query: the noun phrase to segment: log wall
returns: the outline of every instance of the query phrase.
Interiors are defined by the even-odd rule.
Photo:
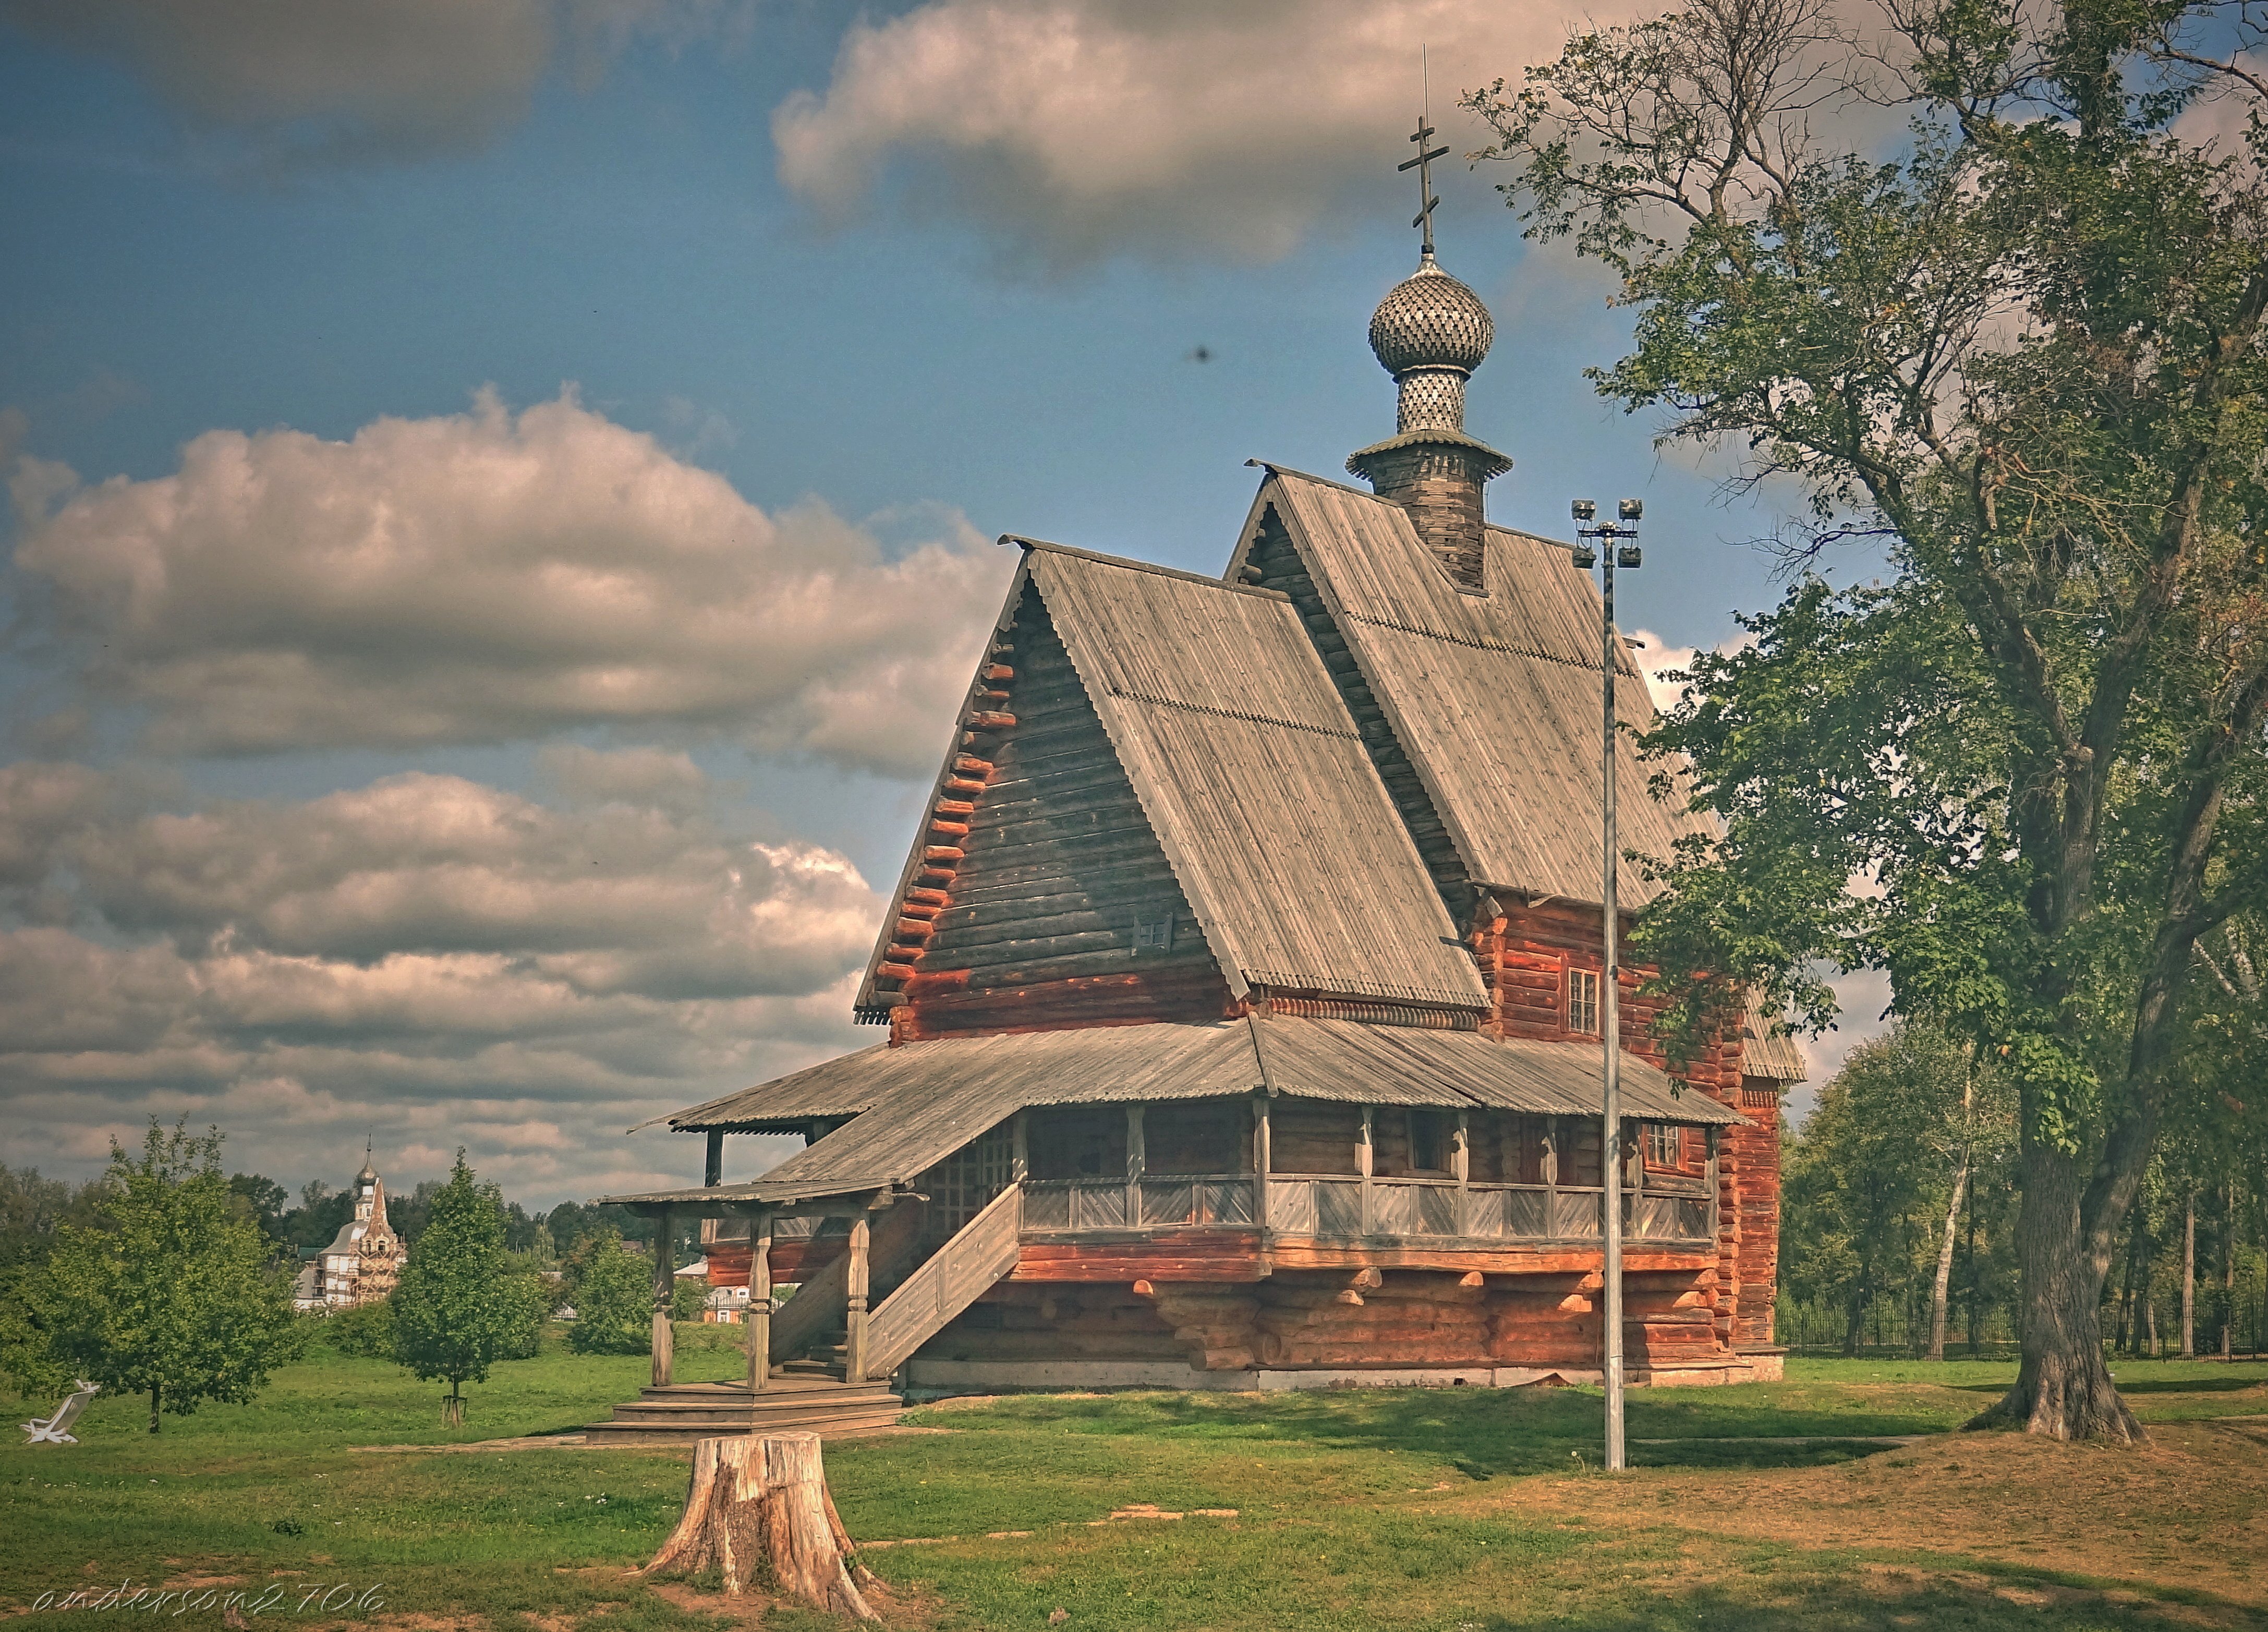
[[[931,824],[924,871],[905,900],[887,967],[904,996],[891,1015],[894,1040],[1065,1026],[1216,1019],[1232,1011],[1226,984],[1035,587],[1027,587],[985,674],[988,686]]]
[[[1130,1361],[1180,1359],[1202,1370],[1507,1366],[1595,1370],[1600,1349],[1598,1272],[1572,1267],[1508,1275],[1401,1270],[1278,1271],[1263,1281],[1162,1281],[1070,1284],[1016,1280],[1001,1284],[923,1347],[921,1358],[958,1361]],[[1625,1278],[1625,1346],[1633,1366],[1642,1370],[1730,1363],[1718,1333],[1718,1273],[1704,1264],[1679,1268],[1633,1268]]]

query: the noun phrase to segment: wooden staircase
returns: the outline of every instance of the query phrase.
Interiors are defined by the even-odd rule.
[[[896,1272],[917,1257],[916,1215],[908,1208],[874,1254],[895,1284],[873,1308],[868,1325],[865,1377],[847,1377],[848,1342],[844,1329],[845,1260],[838,1259],[806,1282],[773,1318],[770,1376],[765,1388],[753,1391],[744,1383],[669,1384],[645,1388],[638,1399],[615,1407],[613,1420],[587,1427],[588,1443],[670,1443],[728,1435],[791,1429],[836,1436],[891,1425],[903,1408],[902,1399],[890,1391],[889,1378],[918,1348],[1014,1267],[1022,1219],[1020,1189],[1012,1185],[935,1252],[899,1278]]]
[[[824,1438],[891,1426],[904,1407],[886,1380],[852,1385],[822,1371],[793,1365],[784,1369],[763,1391],[752,1391],[743,1383],[693,1383],[645,1388],[638,1399],[615,1406],[612,1420],[588,1425],[586,1443],[642,1444],[688,1443],[703,1437],[778,1431],[810,1431]]]

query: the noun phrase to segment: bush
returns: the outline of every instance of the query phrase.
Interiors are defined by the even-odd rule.
[[[568,1336],[571,1348],[581,1354],[632,1354],[646,1352],[651,1345],[652,1303],[648,1260],[622,1249],[620,1238],[608,1232],[585,1260],[574,1304],[578,1317]]]
[[[702,1318],[711,1289],[705,1278],[683,1277],[674,1281],[672,1296],[672,1319],[681,1322],[699,1322]]]
[[[394,1314],[389,1300],[379,1301],[334,1312],[322,1321],[320,1331],[322,1340],[342,1355],[385,1359],[394,1357]]]

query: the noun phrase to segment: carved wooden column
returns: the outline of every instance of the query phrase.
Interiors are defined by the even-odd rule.
[[[1125,1223],[1130,1229],[1141,1225],[1141,1179],[1145,1168],[1146,1156],[1145,1139],[1144,1105],[1131,1104],[1126,1108],[1127,1121]]]
[[[863,1213],[855,1217],[850,1227],[846,1311],[845,1381],[854,1385],[865,1381],[867,1343],[871,1227],[867,1215]]]
[[[668,1386],[672,1379],[674,1338],[671,1313],[674,1288],[674,1220],[671,1209],[663,1206],[655,1214],[656,1231],[653,1260],[653,1311],[652,1327],[652,1381],[654,1387]]]
[[[1356,1154],[1359,1179],[1359,1220],[1361,1235],[1367,1237],[1375,1232],[1374,1204],[1372,1181],[1373,1170],[1373,1109],[1366,1104],[1362,1107],[1360,1131]]]
[[[1012,1182],[1020,1185],[1029,1178],[1028,1121],[1027,1111],[1018,1111],[1012,1120],[1011,1176]]]
[[[1452,1165],[1457,1188],[1455,1201],[1455,1230],[1460,1237],[1470,1234],[1469,1210],[1469,1111],[1462,1109],[1458,1111],[1454,1134]]]
[[[1254,1128],[1254,1220],[1264,1235],[1270,1226],[1270,1177],[1272,1166],[1272,1134],[1269,1098],[1263,1094],[1256,1094],[1253,1102]]]
[[[772,1243],[773,1216],[770,1209],[763,1209],[754,1219],[746,1348],[748,1385],[752,1391],[768,1388],[770,1376],[771,1277],[770,1257]]]

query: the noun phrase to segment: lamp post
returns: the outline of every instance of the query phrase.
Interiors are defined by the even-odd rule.
[[[1615,574],[1618,566],[1635,570],[1642,564],[1636,524],[1642,518],[1642,500],[1620,500],[1617,521],[1596,522],[1596,504],[1582,498],[1571,505],[1578,539],[1572,552],[1573,565],[1582,570],[1602,565],[1602,966],[1599,1012],[1602,1047],[1602,1377],[1605,1393],[1605,1466],[1611,1471],[1626,1467],[1624,1398],[1621,1114],[1619,1104],[1617,843],[1616,839]]]

